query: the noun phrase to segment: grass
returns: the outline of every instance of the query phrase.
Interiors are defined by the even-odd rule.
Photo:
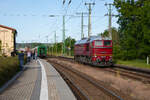
[[[145,61],[143,60],[135,59],[137,60],[127,60],[129,61],[118,60],[117,59],[116,64],[125,65],[131,67],[129,66],[133,67],[144,68],[150,69],[150,63],[148,66],[146,63],[146,59]],[[57,54],[53,54],[53,55],[58,56],[62,56],[62,54],[58,53]],[[73,56],[68,56],[66,55],[65,57],[73,58]],[[50,53],[49,55],[51,55]]]
[[[0,57],[0,87],[14,76],[19,70],[19,66],[18,57],[17,56],[15,57]]]
[[[135,60],[128,60],[130,61],[117,60],[117,61],[116,65],[117,64],[123,65],[136,67],[141,68],[146,68],[150,69],[150,64],[148,65],[147,66],[146,61],[142,60],[137,60],[139,59]]]

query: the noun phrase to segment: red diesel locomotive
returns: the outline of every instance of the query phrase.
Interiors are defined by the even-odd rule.
[[[74,55],[74,59],[79,62],[93,64],[93,65],[104,66],[111,66],[113,64],[112,59],[112,40],[104,38],[102,38],[98,36],[92,36],[94,37],[86,38],[85,38],[76,42],[75,44]]]

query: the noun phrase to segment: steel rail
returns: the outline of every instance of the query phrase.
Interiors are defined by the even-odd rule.
[[[81,74],[80,72],[78,72],[72,69],[71,67],[65,67],[66,68],[71,71],[77,74],[78,76],[82,77],[83,79],[85,79],[97,87],[98,87],[102,89],[111,95],[119,100],[125,100],[122,98],[114,93],[115,93],[108,89],[106,88],[105,87],[99,84],[90,79],[89,77],[87,77]],[[59,65],[64,67],[63,65],[57,63]],[[55,62],[56,63],[56,62]]]
[[[134,71],[142,73],[150,74],[150,70],[149,69],[145,69],[134,67],[127,67],[129,66],[115,64],[114,67],[127,70]]]
[[[128,78],[137,80],[147,84],[148,83],[150,83],[150,78],[149,80],[150,75],[145,74],[141,73],[137,73],[137,72],[123,69],[117,68],[113,68],[115,69],[104,69],[104,71],[108,71],[112,73],[121,75],[123,77],[128,77]]]
[[[75,84],[71,79],[67,77],[68,76],[64,74],[64,72],[59,71],[59,69],[58,68],[54,66],[56,70],[66,78],[70,81],[68,82],[72,82],[70,83],[83,95],[86,100],[90,100],[90,98],[88,98],[88,96]],[[55,63],[55,64],[60,65],[60,64]],[[53,61],[53,63],[54,63],[54,62]],[[64,78],[64,80],[65,80],[65,79]]]
[[[123,65],[114,64],[114,66],[113,67],[126,70],[136,72],[143,73],[149,75],[150,75],[150,69],[146,69],[134,67],[130,67]],[[65,57],[61,56],[58,56],[58,58],[62,58],[67,59],[74,61],[74,58]]]
[[[108,71],[113,73],[117,73],[117,71],[120,71],[119,74],[124,77],[124,76],[127,77],[141,81],[146,84],[149,83],[150,83],[149,76],[150,78],[150,70],[146,69],[137,68],[125,66],[119,65],[121,66],[117,65],[114,65],[113,68],[109,67],[109,70],[105,70],[103,71]],[[62,58],[73,61],[75,60],[72,58],[65,57],[59,56],[59,58]],[[90,66],[92,65],[87,64]]]

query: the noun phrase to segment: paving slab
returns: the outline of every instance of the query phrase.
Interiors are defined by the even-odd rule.
[[[40,87],[39,89],[41,79],[40,78],[41,68],[38,62],[34,61],[31,61],[33,62],[27,64],[26,66],[25,64],[26,69],[21,75],[21,76],[16,79],[5,91],[0,94],[0,100],[38,100],[38,96],[40,92],[39,93],[40,89]]]
[[[41,61],[43,64],[45,68],[47,77],[48,86],[49,100],[76,100],[76,99],[70,88],[69,88],[67,84],[62,78],[60,75],[55,69],[52,65],[44,60],[41,60]]]
[[[32,61],[26,65],[25,64],[26,70],[9,86],[0,94],[0,100],[76,100],[75,96],[74,95],[71,90],[66,83],[52,65],[45,61],[45,60],[40,59],[36,61],[34,60]]]

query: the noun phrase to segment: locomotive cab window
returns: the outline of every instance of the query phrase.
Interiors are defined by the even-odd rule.
[[[102,46],[103,44],[103,42],[101,41],[95,41],[95,46]]]
[[[104,46],[111,46],[111,41],[104,41]]]

